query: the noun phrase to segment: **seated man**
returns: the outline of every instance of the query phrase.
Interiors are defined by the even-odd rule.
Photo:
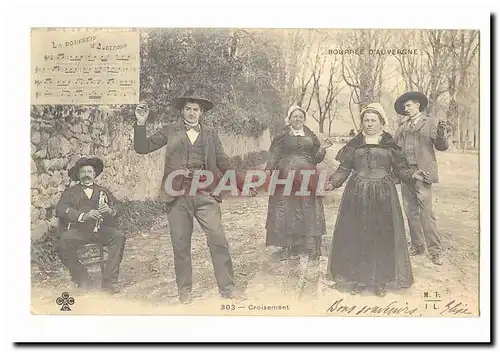
[[[119,268],[123,255],[126,238],[123,233],[116,229],[116,218],[119,213],[119,206],[115,197],[106,189],[94,183],[94,179],[103,171],[103,161],[97,158],[81,158],[68,172],[71,179],[80,183],[65,189],[56,208],[56,215],[60,220],[62,228],[59,243],[59,250],[62,261],[69,269],[73,280],[79,287],[86,287],[88,283],[88,273],[86,267],[79,261],[77,251],[84,245],[88,243],[99,243],[108,247],[108,258],[102,279],[102,288],[112,293],[119,293],[118,282]]]

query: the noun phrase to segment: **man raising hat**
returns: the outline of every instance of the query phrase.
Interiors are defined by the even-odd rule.
[[[424,181],[416,181],[415,192],[406,185],[401,183],[401,189],[405,211],[409,224],[412,247],[409,255],[417,255],[424,254],[426,245],[433,263],[437,265],[442,265],[442,245],[438,234],[436,220],[432,208],[432,183],[439,182],[437,163],[434,148],[440,151],[445,151],[449,148],[446,132],[446,122],[437,123],[436,119],[426,116],[423,112],[428,103],[427,96],[415,90],[402,95],[395,101],[394,108],[398,114],[404,116],[395,134],[395,141],[403,150],[410,164],[425,172]]]
[[[56,207],[56,216],[60,219],[59,224],[61,232],[59,243],[59,249],[61,260],[70,271],[73,281],[80,287],[86,288],[88,284],[88,272],[84,265],[79,261],[77,251],[84,245],[90,243],[99,243],[108,247],[108,257],[102,278],[102,289],[111,293],[116,293],[120,291],[118,285],[119,267],[122,260],[126,238],[123,233],[116,229],[116,218],[120,212],[120,207],[115,197],[105,188],[96,184],[94,180],[103,170],[103,161],[98,158],[80,158],[69,171],[69,177],[74,181],[79,181],[78,183],[65,189]]]
[[[166,126],[147,138],[145,123],[149,113],[148,107],[143,104],[138,105],[135,112],[137,123],[134,130],[134,149],[140,154],[150,153],[166,145],[164,176],[169,226],[173,249],[175,270],[180,302],[186,304],[192,301],[191,237],[193,230],[193,216],[197,219],[207,237],[207,243],[210,250],[215,275],[220,295],[224,298],[245,299],[243,293],[235,288],[233,280],[233,266],[229,251],[229,246],[223,230],[219,203],[220,199],[213,196],[211,184],[204,190],[190,196],[190,190],[195,174],[201,170],[210,171],[212,175],[234,169],[229,158],[224,151],[217,133],[214,129],[200,122],[201,115],[212,108],[214,104],[191,90],[173,101],[173,106],[181,112],[182,120],[177,123]],[[242,190],[242,180],[238,177],[238,188]]]

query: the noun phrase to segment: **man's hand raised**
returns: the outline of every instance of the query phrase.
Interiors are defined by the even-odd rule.
[[[135,110],[135,115],[137,119],[137,124],[139,125],[143,125],[145,124],[148,117],[150,111],[147,105],[145,104],[138,104]]]

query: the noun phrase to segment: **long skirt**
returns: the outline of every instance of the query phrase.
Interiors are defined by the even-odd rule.
[[[284,195],[277,190],[276,194],[269,197],[268,208],[268,212],[266,224],[267,233],[266,240],[266,245],[285,247],[293,247],[300,254],[306,254],[317,256],[321,254],[321,249],[322,237],[326,232],[326,228],[323,201],[322,197],[313,195],[309,196]]]
[[[409,287],[413,284],[413,277],[405,233],[403,216],[396,188],[393,179],[388,176],[378,179],[366,178],[354,173],[347,182],[339,209],[334,232],[329,260],[329,267],[330,273],[335,281],[342,281],[355,282],[361,285],[371,286],[385,284],[393,285],[400,288]]]

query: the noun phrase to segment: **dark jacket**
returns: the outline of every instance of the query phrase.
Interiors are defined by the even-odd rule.
[[[94,183],[92,197],[89,199],[85,193],[81,184],[77,184],[66,188],[62,194],[60,199],[56,207],[56,215],[59,219],[60,231],[76,228],[88,231],[92,231],[96,222],[95,220],[89,220],[84,223],[77,222],[80,214],[85,213],[92,209],[98,209],[99,195],[101,191],[106,193],[108,200],[107,204],[116,211],[115,217],[108,214],[103,217],[102,225],[116,227],[116,218],[122,213],[123,209],[119,201],[113,195],[110,191],[105,188]]]
[[[392,162],[390,173],[395,183],[399,183],[402,181],[411,187],[414,186],[413,174],[416,170],[411,167],[400,147],[395,143],[391,134],[387,132],[383,132],[382,137],[377,147],[386,149],[391,151]],[[355,149],[364,148],[367,146],[363,133],[360,133],[353,138],[343,147],[339,150],[335,158],[340,164],[335,173],[330,176],[330,181],[335,188],[340,188],[350,175],[354,165]]]
[[[278,169],[279,161],[283,158],[287,156],[287,152],[283,146],[284,137],[288,135],[291,131],[291,127],[286,126],[276,134],[272,141],[269,152],[269,157],[268,161],[266,165],[266,170],[271,170]],[[313,142],[313,151],[311,157],[311,163],[315,165],[323,161],[326,154],[325,150],[320,151],[321,142],[318,138],[307,126],[303,126],[304,132],[306,136],[312,138]]]
[[[415,147],[415,155],[417,162],[418,168],[429,173],[433,183],[439,182],[438,169],[434,148],[440,151],[446,151],[449,146],[447,136],[439,136],[437,133],[437,127],[438,121],[423,114],[413,129],[418,132],[417,144]],[[394,137],[395,143],[403,149],[404,144],[404,137],[409,127],[410,119],[406,116],[400,123]]]
[[[321,144],[317,136],[307,127],[303,125],[304,134],[312,140],[312,148],[308,148],[302,155],[302,161],[298,163],[294,159],[293,155],[298,149],[294,151],[286,146],[285,137],[291,133],[291,126],[285,126],[273,139],[270,148],[268,160],[266,166],[267,171],[279,170],[278,177],[281,179],[287,179],[290,171],[294,171],[293,181],[294,185],[291,191],[297,191],[301,188],[302,177],[299,171],[307,169],[315,171],[311,176],[307,188],[312,194],[316,194],[319,177],[317,170],[317,165],[323,161],[326,154],[325,148],[320,150]],[[284,187],[283,185],[279,185],[278,188]]]
[[[134,125],[134,148],[137,153],[142,154],[147,154],[156,150],[166,145],[164,172],[162,184],[162,192],[166,199],[167,203],[173,201],[176,197],[172,195],[168,194],[164,191],[164,184],[169,174],[174,171],[179,170],[183,170],[186,168],[188,159],[188,141],[186,137],[184,122],[166,125],[149,137],[146,136],[146,125]],[[218,135],[216,131],[211,127],[201,123],[201,133],[203,133],[205,165],[206,169],[212,172],[214,176],[214,180],[211,189],[215,189],[218,183],[219,171],[223,173],[234,168],[230,159],[225,153]],[[173,190],[179,190],[184,180],[183,176],[179,175],[173,179]],[[241,190],[243,186],[243,178],[239,174],[237,178],[238,188]]]

